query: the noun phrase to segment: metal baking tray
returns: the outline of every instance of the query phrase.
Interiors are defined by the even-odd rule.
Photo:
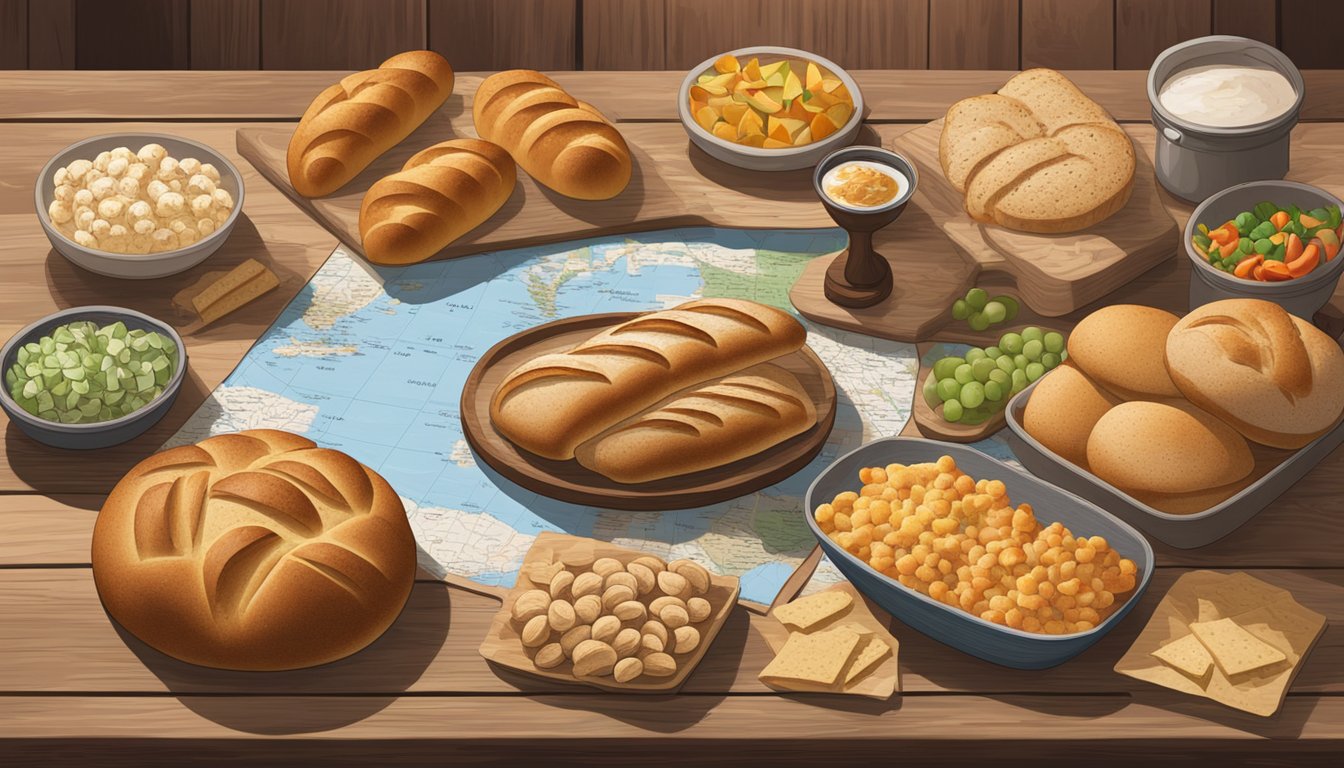
[[[1192,549],[1212,543],[1244,524],[1299,480],[1344,441],[1344,419],[1324,435],[1300,449],[1231,497],[1203,511],[1187,514],[1177,514],[1159,511],[1052,452],[1026,432],[1022,420],[1027,401],[1039,380],[1014,397],[1007,406],[1008,442],[1021,464],[1036,477],[1076,494],[1135,526],[1156,539],[1177,548]]]

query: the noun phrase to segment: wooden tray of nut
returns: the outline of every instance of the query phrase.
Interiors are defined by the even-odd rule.
[[[515,586],[505,597],[479,650],[484,658],[500,665],[544,678],[617,692],[664,693],[678,689],[706,652],[734,606],[739,593],[738,578],[712,575],[701,566],[685,559],[667,563],[656,557],[590,539],[547,532],[540,534],[526,555]]]

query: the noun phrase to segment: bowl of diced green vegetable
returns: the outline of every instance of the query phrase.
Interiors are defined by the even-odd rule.
[[[182,340],[170,325],[133,310],[109,306],[87,306],[58,311],[18,331],[0,351],[5,383],[0,389],[0,406],[19,429],[34,440],[59,448],[92,449],[107,447],[133,439],[157,422],[170,408],[177,395],[187,367],[187,355]]]
[[[1211,196],[1197,207],[1186,224],[1184,244],[1193,266],[1189,289],[1190,309],[1215,301],[1232,298],[1253,298],[1277,302],[1287,311],[1308,321],[1329,301],[1344,271],[1344,254],[1340,254],[1340,236],[1344,231],[1341,215],[1344,201],[1322,189],[1294,181],[1266,180],[1237,184]]]

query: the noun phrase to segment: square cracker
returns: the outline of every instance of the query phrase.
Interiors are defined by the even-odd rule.
[[[774,609],[773,614],[776,619],[788,627],[806,631],[842,613],[852,605],[854,599],[848,592],[836,590],[828,590],[798,599]]]
[[[1286,657],[1283,652],[1256,637],[1230,618],[1225,618],[1210,622],[1196,622],[1190,625],[1191,631],[1208,650],[1221,671],[1229,677],[1256,670],[1284,661]]]
[[[844,686],[849,686],[871,671],[875,666],[891,654],[891,647],[876,637],[869,635],[860,645],[853,659],[844,673]]]
[[[774,659],[760,672],[759,679],[767,683],[776,683],[786,686],[794,681],[823,686],[831,686],[835,684],[850,661],[862,639],[860,634],[844,629],[834,630],[810,635],[793,633]]]
[[[1194,678],[1202,678],[1207,675],[1215,662],[1209,652],[1194,634],[1188,634],[1178,640],[1162,646],[1150,654],[1173,668],[1185,673]]]

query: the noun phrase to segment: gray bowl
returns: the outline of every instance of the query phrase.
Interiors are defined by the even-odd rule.
[[[0,381],[0,407],[17,427],[34,440],[54,447],[72,449],[98,449],[129,441],[149,429],[167,413],[179,392],[188,365],[186,346],[172,326],[133,310],[111,306],[83,306],[59,311],[30,324],[15,334],[0,350],[0,364],[5,372],[15,363],[18,348],[47,334],[57,326],[76,321],[89,320],[101,326],[120,320],[129,328],[158,331],[171,339],[178,347],[178,366],[159,398],[139,410],[119,418],[104,422],[69,424],[47,421],[29,413],[18,405]]]
[[[1259,202],[1266,201],[1285,206],[1294,204],[1305,210],[1332,205],[1344,207],[1344,201],[1325,190],[1299,182],[1262,179],[1235,185],[1214,194],[1202,202],[1192,213],[1185,226],[1184,237],[1185,251],[1194,264],[1189,285],[1190,310],[1222,299],[1249,298],[1276,302],[1287,311],[1309,322],[1331,298],[1344,271],[1344,253],[1319,266],[1309,274],[1286,281],[1267,283],[1235,277],[1213,267],[1195,250],[1192,239],[1200,222],[1214,229],[1240,213],[1251,209]]]
[[[753,46],[737,49],[709,58],[688,72],[678,91],[678,115],[692,142],[711,156],[728,164],[756,171],[782,171],[811,167],[834,150],[853,143],[862,125],[864,109],[863,98],[857,84],[849,74],[832,61],[812,53],[792,48],[776,46]],[[801,147],[768,149],[744,146],[718,138],[700,126],[689,112],[689,90],[699,76],[712,70],[716,59],[729,54],[740,59],[763,56],[796,58],[812,62],[834,74],[852,94],[855,109],[846,125],[824,139]]]
[[[243,209],[244,187],[241,174],[231,162],[217,151],[199,142],[163,134],[138,132],[100,135],[70,145],[51,158],[37,177],[34,193],[38,219],[56,251],[78,266],[101,275],[130,279],[152,279],[183,272],[202,262],[221,247],[233,229]],[[135,151],[147,143],[161,143],[171,156],[180,159],[191,157],[214,165],[221,175],[219,186],[229,192],[234,200],[234,206],[225,222],[209,235],[186,247],[160,253],[140,254],[121,254],[84,247],[65,237],[50,222],[47,211],[54,198],[54,172],[79,158],[92,160],[100,153],[123,145]]]
[[[1135,529],[1087,501],[1048,484],[972,448],[917,438],[894,437],[868,443],[838,459],[813,482],[807,493],[805,514],[810,528],[828,557],[859,591],[906,624],[953,648],[1004,666],[1021,669],[1043,669],[1061,664],[1087,649],[1120,622],[1138,602],[1149,585],[1155,564],[1151,546]],[[1139,566],[1135,589],[1113,613],[1091,630],[1067,635],[1035,634],[995,624],[921,594],[876,571],[833,542],[816,524],[811,512],[820,504],[830,502],[837,494],[858,488],[858,472],[863,467],[932,462],[945,453],[953,458],[961,470],[976,478],[1002,479],[1014,504],[1030,503],[1043,524],[1059,521],[1076,533],[1103,536],[1117,550]]]

